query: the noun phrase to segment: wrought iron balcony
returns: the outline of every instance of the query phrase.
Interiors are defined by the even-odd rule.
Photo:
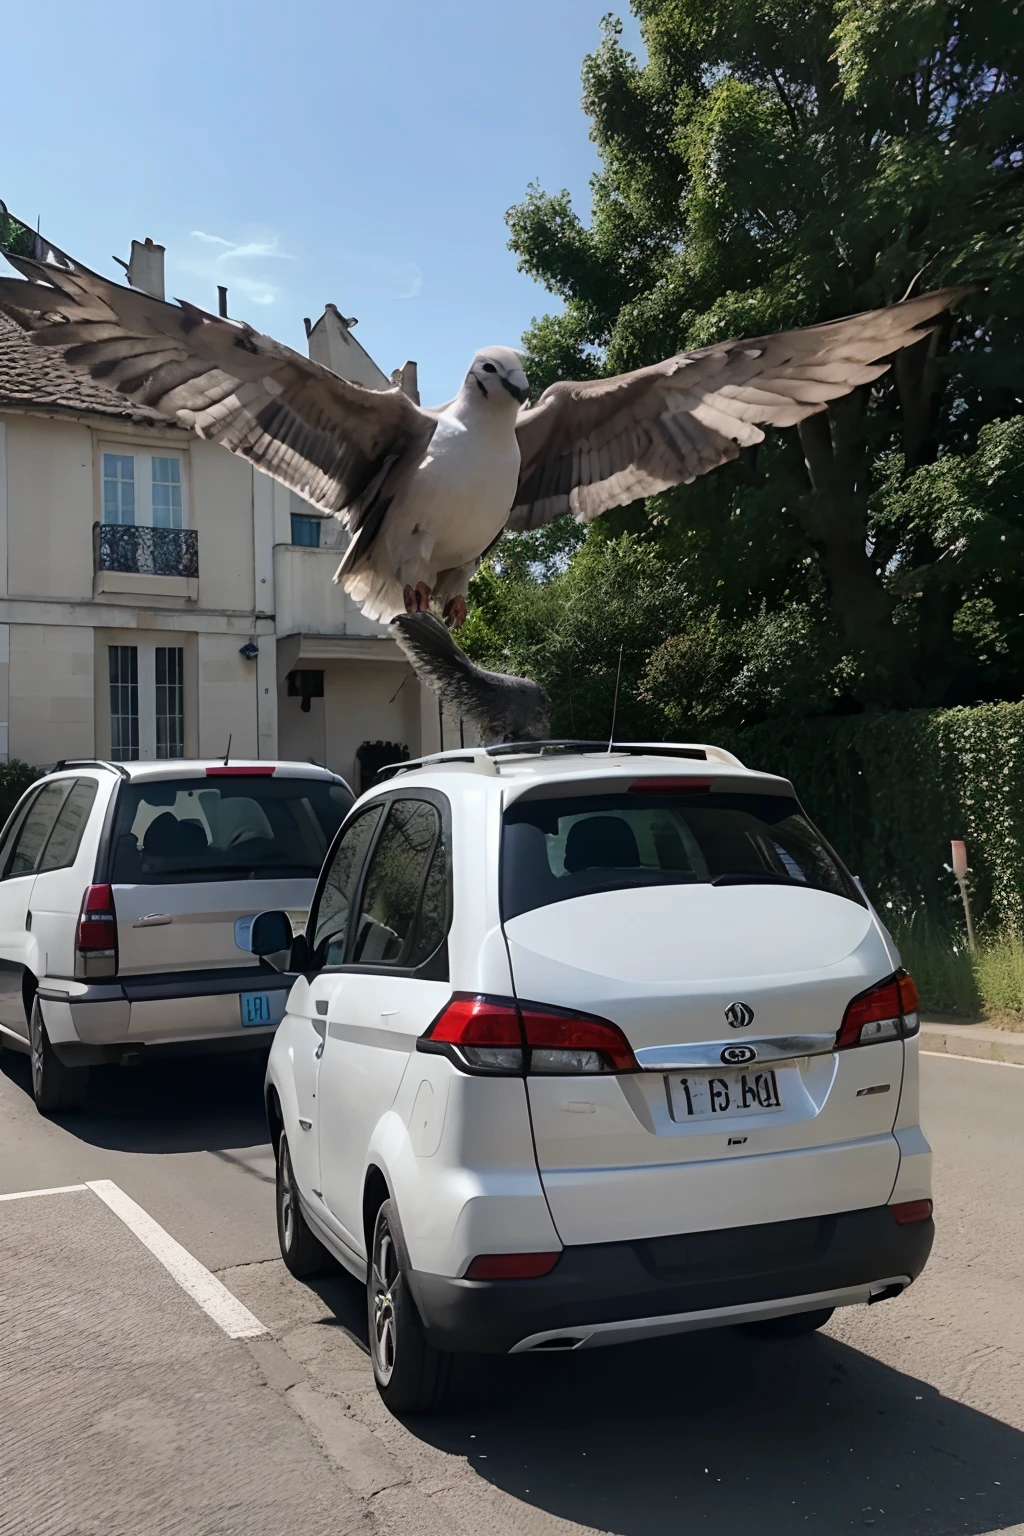
[[[129,525],[96,523],[94,529],[96,570],[162,576],[197,578],[198,574],[198,554],[197,531],[193,529],[176,529]]]

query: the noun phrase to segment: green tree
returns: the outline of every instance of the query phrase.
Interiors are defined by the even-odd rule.
[[[519,264],[563,300],[563,312],[538,319],[525,337],[534,384],[640,366],[682,349],[836,317],[898,299],[911,288],[968,282],[980,287],[931,341],[905,354],[888,376],[700,482],[609,518],[610,530],[657,544],[683,595],[675,614],[706,630],[709,611],[738,656],[759,652],[745,703],[737,696],[730,707],[760,715],[828,697],[840,708],[958,702],[1024,683],[1017,637],[1024,557],[1009,506],[952,521],[937,510],[947,486],[977,486],[978,453],[1015,454],[1024,346],[1024,9],[997,0],[632,0],[648,55],[641,64],[622,45],[620,23],[606,17],[602,43],[583,65],[584,103],[601,158],[586,224],[566,195],[533,187],[507,217]],[[799,654],[823,658],[809,696],[770,684],[771,649],[790,654],[800,635]],[[498,574],[525,602],[524,568],[549,581],[551,549],[514,556],[507,538],[497,552]],[[680,647],[661,656],[644,685],[652,702],[682,663]],[[564,534],[562,561],[579,562],[596,538],[607,552],[625,548],[594,528],[579,548]],[[992,515],[1013,524],[1013,535],[993,537]],[[980,448],[979,431],[999,418],[1005,425]],[[980,589],[997,578],[1002,591],[989,601]]]

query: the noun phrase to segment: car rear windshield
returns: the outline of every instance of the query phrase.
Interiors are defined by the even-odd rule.
[[[324,779],[245,775],[234,777],[147,781],[124,784],[119,794],[113,836],[111,879],[114,884],[143,884],[307,877],[317,877],[329,845],[354,798],[345,784]]]
[[[627,793],[526,799],[514,803],[504,814],[502,849],[502,911],[507,919],[532,909],[595,892],[683,884],[776,884],[811,887],[864,904],[855,884],[792,798],[763,794],[716,792],[680,795]]]

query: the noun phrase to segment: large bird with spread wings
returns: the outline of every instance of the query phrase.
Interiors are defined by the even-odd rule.
[[[715,344],[619,376],[553,384],[532,406],[518,353],[497,345],[477,352],[456,398],[442,409],[422,409],[400,390],[376,391],[351,383],[253,328],[200,310],[188,302],[166,303],[92,273],[12,219],[6,222],[19,237],[2,249],[22,279],[0,278],[0,308],[24,325],[38,346],[59,348],[68,363],[232,450],[346,524],[352,536],[336,577],[369,618],[389,620],[397,613],[433,607],[455,626],[465,618],[465,590],[482,556],[504,529],[529,530],[567,513],[581,521],[699,477],[763,440],[765,427],[789,427],[883,373],[895,353],[922,340],[928,324],[966,290],[946,288],[848,318],[756,338]]]

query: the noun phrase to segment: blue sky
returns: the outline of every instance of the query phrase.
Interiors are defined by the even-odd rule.
[[[451,397],[478,345],[516,342],[533,316],[555,306],[547,294],[515,269],[503,215],[535,178],[550,192],[569,187],[583,212],[597,160],[579,102],[581,61],[599,39],[599,20],[613,0],[361,0],[296,0],[288,7],[262,0],[182,0],[170,7],[111,1],[52,0],[45,7],[7,7],[4,22],[5,145],[0,161],[0,199],[68,252],[109,277],[118,273],[111,256],[128,257],[131,238],[151,237],[167,247],[167,292],[215,310],[217,283],[229,285],[231,313],[302,349],[302,316],[316,317],[328,299],[359,319],[358,338],[386,371],[415,357],[425,404]],[[637,26],[626,16],[626,38],[636,45]]]

